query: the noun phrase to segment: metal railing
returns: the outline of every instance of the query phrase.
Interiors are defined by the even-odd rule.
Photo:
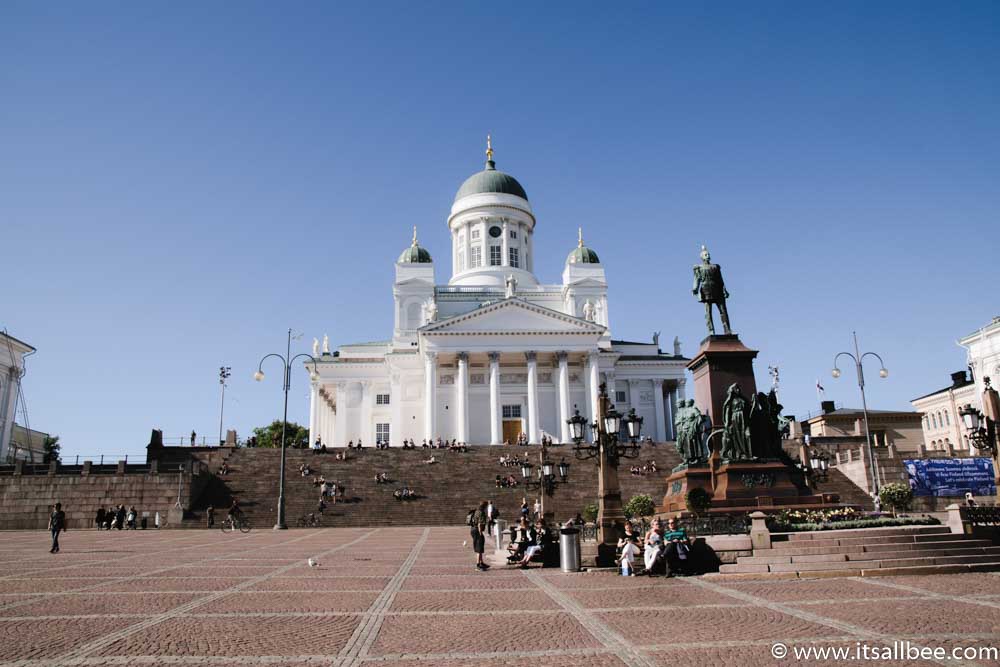
[[[1000,526],[1000,506],[994,505],[978,505],[974,506],[960,506],[960,515],[962,519],[967,521],[974,526]]]

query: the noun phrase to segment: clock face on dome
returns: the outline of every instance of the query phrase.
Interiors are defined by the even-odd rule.
[[[489,233],[491,237],[496,238],[500,237],[502,233],[502,229],[498,226],[494,226],[489,229]]]

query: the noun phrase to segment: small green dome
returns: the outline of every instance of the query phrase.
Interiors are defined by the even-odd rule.
[[[582,230],[580,227],[578,239],[578,247],[569,253],[567,260],[567,264],[585,263],[596,264],[600,264],[600,259],[595,251],[583,245]]]
[[[398,259],[398,263],[432,263],[432,259],[430,253],[425,249],[419,246],[417,242],[416,229],[414,225],[413,232],[413,237],[411,245],[402,252]]]
[[[528,199],[525,191],[521,184],[512,176],[495,169],[495,163],[489,159],[486,164],[486,169],[471,176],[461,185],[455,197],[456,201],[464,197],[477,194],[492,193],[514,195],[526,200]]]
[[[398,260],[399,263],[431,263],[432,259],[430,253],[424,248],[417,246],[411,246],[402,252]]]
[[[567,263],[584,263],[599,264],[600,262],[599,258],[596,252],[589,248],[585,247],[577,247],[567,256]]]

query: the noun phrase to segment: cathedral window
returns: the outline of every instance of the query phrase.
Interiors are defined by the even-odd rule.
[[[482,247],[476,246],[471,248],[470,261],[470,268],[476,268],[482,266]]]
[[[376,423],[375,428],[375,438],[377,442],[390,442],[390,423]]]
[[[498,245],[490,246],[490,266],[502,266],[502,247]]]
[[[509,247],[509,264],[511,267],[518,268],[519,266],[519,248]]]
[[[499,238],[502,234],[502,229],[498,226],[493,226],[489,229],[489,233],[492,238]]]
[[[386,393],[380,393],[376,395],[376,405],[390,405],[390,394]]]
[[[615,401],[618,403],[626,403],[626,392],[622,390],[616,390],[615,394],[616,396]]]
[[[511,230],[510,233],[510,238],[512,239],[516,239],[517,237],[517,231],[515,230]]]
[[[457,262],[458,266],[458,270],[461,271],[465,269],[465,258],[464,251],[460,250],[457,255],[458,260]]]
[[[470,238],[473,240],[476,240],[480,238],[480,230],[476,229],[473,229],[470,234]]]
[[[502,405],[502,413],[503,419],[517,419],[521,418],[521,405],[517,404],[510,405]]]

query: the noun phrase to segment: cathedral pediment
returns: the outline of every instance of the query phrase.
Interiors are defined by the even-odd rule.
[[[538,305],[532,304],[515,297],[475,309],[475,310],[424,326],[418,331],[424,335],[449,334],[530,333],[549,333],[599,335],[605,332],[604,326]]]

